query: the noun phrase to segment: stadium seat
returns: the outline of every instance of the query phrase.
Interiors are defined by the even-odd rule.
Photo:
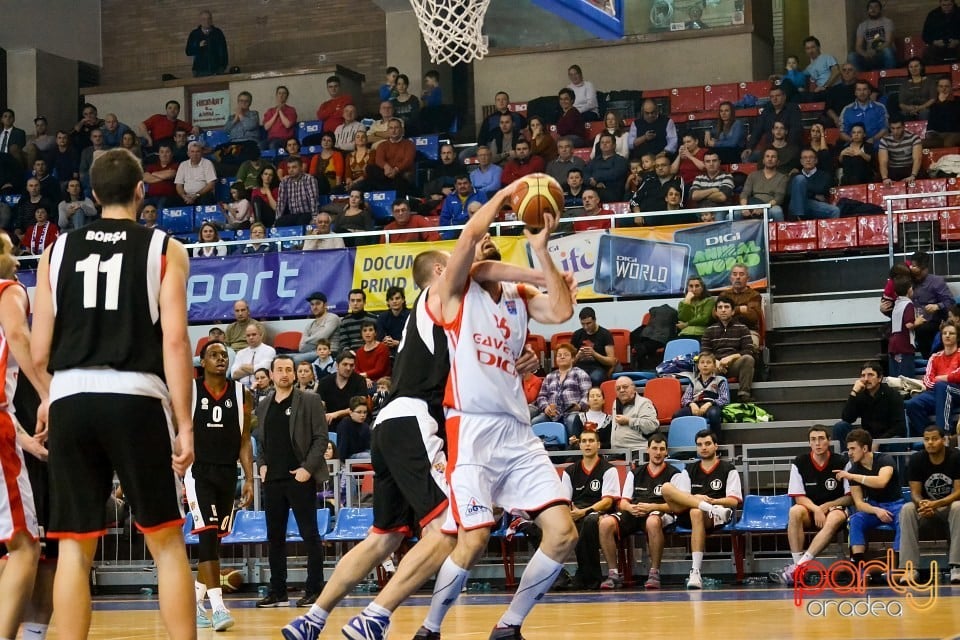
[[[364,193],[364,200],[370,208],[375,221],[379,224],[386,222],[392,221],[392,204],[397,198],[397,192],[393,190],[389,191],[373,191]]]
[[[923,171],[928,173],[932,165],[939,161],[943,156],[960,154],[960,147],[944,147],[946,148],[928,149],[923,149],[922,156],[921,167]]]
[[[550,345],[551,354],[555,353],[560,344],[569,343],[574,332],[557,332],[551,336]]]
[[[934,194],[944,192],[948,190],[948,180],[944,178],[939,178],[935,179],[919,179],[907,187],[907,192],[911,194]],[[932,195],[919,198],[912,198],[907,201],[909,209],[934,209],[947,206],[947,196],[940,196]],[[939,211],[934,211],[933,214],[939,214]]]
[[[906,130],[913,133],[922,139],[925,138],[927,130],[927,120],[918,120],[916,121],[907,121],[903,123]]]
[[[515,538],[524,536],[523,532],[516,532],[508,537],[508,529],[513,517],[510,513],[504,512],[497,527],[491,534],[491,538],[498,539],[500,544],[501,552],[501,559],[504,570],[505,586],[508,590],[515,588],[517,585],[515,574]]]
[[[619,363],[623,366],[629,366],[631,361],[630,331],[626,329],[609,329],[615,344],[615,355]]]
[[[528,104],[525,102],[512,102],[507,105],[509,111],[516,113],[526,118],[527,114]]]
[[[590,161],[590,157],[591,147],[582,147],[574,149],[573,154],[574,156],[578,157],[582,160],[587,163]]]
[[[764,101],[769,100],[769,93],[771,88],[771,84],[769,80],[760,80],[762,81],[741,82],[738,86],[738,101],[742,101],[748,94],[759,100]]]
[[[673,415],[681,408],[681,384],[676,378],[668,377],[649,379],[643,391],[643,395],[653,403],[657,410],[658,419],[661,425],[669,425]]]
[[[601,383],[600,387],[604,395],[604,413],[612,415],[613,410],[616,397],[615,380],[607,380]]]
[[[670,94],[670,114],[699,112],[704,110],[704,88],[700,86],[693,87],[683,87],[671,89]]]
[[[336,431],[331,431],[333,432],[328,432],[328,440],[333,443],[334,446],[337,446],[338,435]]]
[[[226,216],[218,204],[210,205],[196,206],[194,212],[193,220],[194,230],[198,230],[204,223],[209,222],[221,228],[226,225]]]
[[[676,448],[687,448],[696,447],[695,435],[700,431],[708,428],[707,420],[701,416],[682,416],[674,419],[670,422],[669,430],[667,435],[668,441],[668,448],[671,452]]]
[[[794,500],[788,495],[763,496],[755,495],[746,495],[744,499],[742,515],[732,529],[742,532],[754,532],[758,533],[786,531],[788,526],[789,512]]]
[[[280,353],[295,353],[299,351],[299,346],[302,339],[302,332],[298,331],[284,331],[275,335],[272,346]]]
[[[734,163],[729,165],[727,171],[732,174],[738,172],[743,174],[748,175],[756,171],[759,166],[755,163]]]
[[[887,215],[882,214],[857,217],[857,244],[859,247],[882,246],[888,246],[889,227]],[[897,225],[894,226],[895,243],[897,240],[898,230]]]
[[[906,194],[906,185],[902,182],[895,182],[888,187],[882,183],[872,183],[867,186],[867,202],[882,207],[885,211],[887,208],[887,204],[884,198],[889,196],[902,195]],[[906,199],[893,200],[893,211],[907,209],[907,203]]]
[[[301,145],[308,136],[319,136],[322,132],[323,122],[318,120],[311,121],[305,121],[297,123],[297,138]]]
[[[201,336],[198,340],[195,349],[194,356],[199,356],[203,348],[209,341],[209,336]]]
[[[204,131],[202,135],[203,136],[202,140],[205,147],[210,149],[214,149],[229,142],[229,135],[225,130],[218,129]]]
[[[373,524],[373,508],[341,508],[338,513],[333,531],[325,537],[325,541],[341,542],[358,541],[365,539],[370,528]]]
[[[194,526],[194,521],[192,511],[187,511],[182,530],[186,546],[187,545],[199,544],[199,537],[197,533],[192,533]]]
[[[716,111],[721,102],[728,101],[735,104],[739,99],[739,85],[736,83],[727,83],[728,84],[705,85],[703,91],[703,110],[708,111]]]
[[[917,57],[923,59],[926,51],[926,43],[924,42],[921,34],[916,34],[903,37],[902,45],[898,48],[904,61],[911,59],[909,58]]]
[[[436,162],[439,158],[439,135],[425,135],[415,137],[414,141],[417,153],[421,155],[428,160]]]
[[[857,218],[838,218],[836,219],[822,219],[817,221],[817,249],[822,250],[841,250],[855,247],[857,242]]]
[[[831,189],[831,203],[836,204],[841,198],[845,198],[862,202],[867,202],[867,185],[862,184],[856,185],[848,185],[838,186]]]
[[[528,333],[526,339],[525,344],[531,347],[540,360],[541,366],[546,366],[546,363],[549,358],[549,354],[545,337],[541,335],[532,333]]]
[[[166,208],[160,209],[160,214],[159,225],[166,231],[172,234],[181,234],[191,233],[194,228],[194,207],[190,206]]]
[[[680,338],[669,341],[664,348],[663,359],[664,362],[671,360],[677,356],[692,355],[699,353],[700,349],[700,345],[697,340],[688,338]]]
[[[233,528],[229,534],[221,540],[222,544],[262,543],[267,541],[267,531],[264,511],[238,510],[234,516]]]
[[[545,447],[549,448],[552,447],[561,449],[565,449],[567,445],[567,437],[565,427],[561,422],[544,422],[532,425],[533,433],[543,441]]]
[[[292,510],[289,511],[286,533],[286,542],[302,542],[303,540],[300,534],[298,526]],[[318,530],[322,539],[330,528],[330,511],[326,508],[321,508],[316,510],[316,515]]]
[[[19,194],[8,194],[3,196],[0,200],[11,208],[15,208],[18,204],[23,195]]]
[[[796,222],[777,222],[777,231],[778,251],[784,252],[805,251],[813,251],[817,249],[817,230],[816,219]]]

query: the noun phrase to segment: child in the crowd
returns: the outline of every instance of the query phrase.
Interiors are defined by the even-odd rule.
[[[423,107],[439,107],[442,103],[442,91],[440,85],[440,78],[439,73],[435,70],[430,70],[425,73],[423,81],[423,89],[421,97],[421,103]]]
[[[317,393],[318,384],[314,372],[313,366],[308,362],[302,362],[297,365],[296,373],[297,379],[296,388],[304,392]]]
[[[626,192],[633,193],[638,189],[643,179],[643,170],[642,161],[638,159],[639,160],[631,160],[629,173],[626,180]]]
[[[312,364],[314,372],[314,376],[317,381],[328,375],[335,373],[336,369],[336,360],[332,357],[331,344],[326,338],[321,338],[317,340],[317,345],[316,349],[317,357]]]
[[[715,354],[702,352],[697,359],[698,376],[694,379],[692,384],[687,386],[681,400],[681,409],[674,414],[674,418],[691,415],[705,417],[712,432],[718,437],[721,432],[722,410],[730,401],[729,384],[725,377],[717,374]]]
[[[368,420],[369,407],[367,396],[355,396],[350,399],[350,414],[337,422],[337,445],[341,462],[353,457],[369,456],[371,441],[371,432]]]
[[[897,296],[891,316],[891,330],[888,340],[888,367],[887,374],[892,377],[904,376],[915,377],[915,341],[914,328],[924,322],[924,316],[916,314],[915,307],[911,299],[913,290],[911,277],[899,276],[894,279],[894,289]]]
[[[247,196],[247,192],[242,182],[235,182],[230,187],[231,202],[227,203],[220,203],[226,218],[225,228],[230,230],[243,229],[249,228],[255,220],[254,210]]]
[[[791,55],[786,57],[785,68],[785,72],[779,76],[772,76],[770,80],[781,80],[781,84],[788,99],[799,93],[805,92],[809,79],[808,74],[801,70],[798,56]]]
[[[376,418],[380,410],[385,406],[392,382],[390,376],[385,376],[376,380],[376,384],[375,391],[372,397],[372,402],[373,408],[371,414],[371,422]]]

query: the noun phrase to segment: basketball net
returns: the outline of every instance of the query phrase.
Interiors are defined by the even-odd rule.
[[[469,63],[475,59],[482,59],[488,51],[488,47],[482,34],[483,22],[490,0],[410,0],[416,14],[422,35],[433,63],[444,63],[455,65],[461,62]]]

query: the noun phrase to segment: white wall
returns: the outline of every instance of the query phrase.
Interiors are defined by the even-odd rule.
[[[4,0],[0,5],[2,24],[0,31],[0,47],[8,50],[17,49],[37,48],[65,58],[87,62],[98,66],[102,65],[101,24],[101,0]]]

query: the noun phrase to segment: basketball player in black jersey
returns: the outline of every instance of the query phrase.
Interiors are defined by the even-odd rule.
[[[125,149],[113,149],[98,158],[90,170],[94,196],[103,207],[101,220],[62,236],[44,252],[38,270],[32,344],[33,362],[53,373],[49,402],[49,466],[51,481],[51,537],[60,538],[60,557],[54,585],[54,608],[59,638],[86,638],[91,620],[89,573],[98,540],[106,528],[104,509],[116,471],[158,570],[160,615],[170,638],[196,638],[192,580],[181,529],[183,518],[179,480],[193,461],[193,426],[191,413],[191,347],[187,332],[186,284],[189,267],[185,249],[161,231],[139,227],[135,217],[145,195],[140,162]]]
[[[226,374],[229,357],[226,345],[218,340],[205,343],[199,356],[204,376],[196,381],[193,402],[195,460],[185,476],[188,503],[193,516],[194,530],[199,536],[199,555],[198,576],[195,586],[197,601],[197,628],[212,628],[216,631],[223,631],[233,626],[234,620],[224,604],[220,583],[219,539],[230,532],[237,477],[236,465],[239,458],[244,476],[240,508],[252,503],[254,493],[252,447],[250,435],[252,418],[252,397],[239,381],[227,381]],[[212,622],[203,606],[204,595],[210,597]]]
[[[793,584],[795,571],[801,565],[814,559],[835,537],[838,530],[844,526],[847,520],[846,508],[852,504],[852,498],[845,492],[844,483],[836,478],[836,472],[844,469],[846,462],[843,457],[832,450],[830,434],[823,425],[814,425],[807,431],[811,452],[796,457],[791,466],[788,493],[796,503],[790,508],[787,534],[793,562],[782,570],[769,573],[770,580],[789,586]],[[819,529],[806,551],[802,550],[805,532],[814,528]]]

